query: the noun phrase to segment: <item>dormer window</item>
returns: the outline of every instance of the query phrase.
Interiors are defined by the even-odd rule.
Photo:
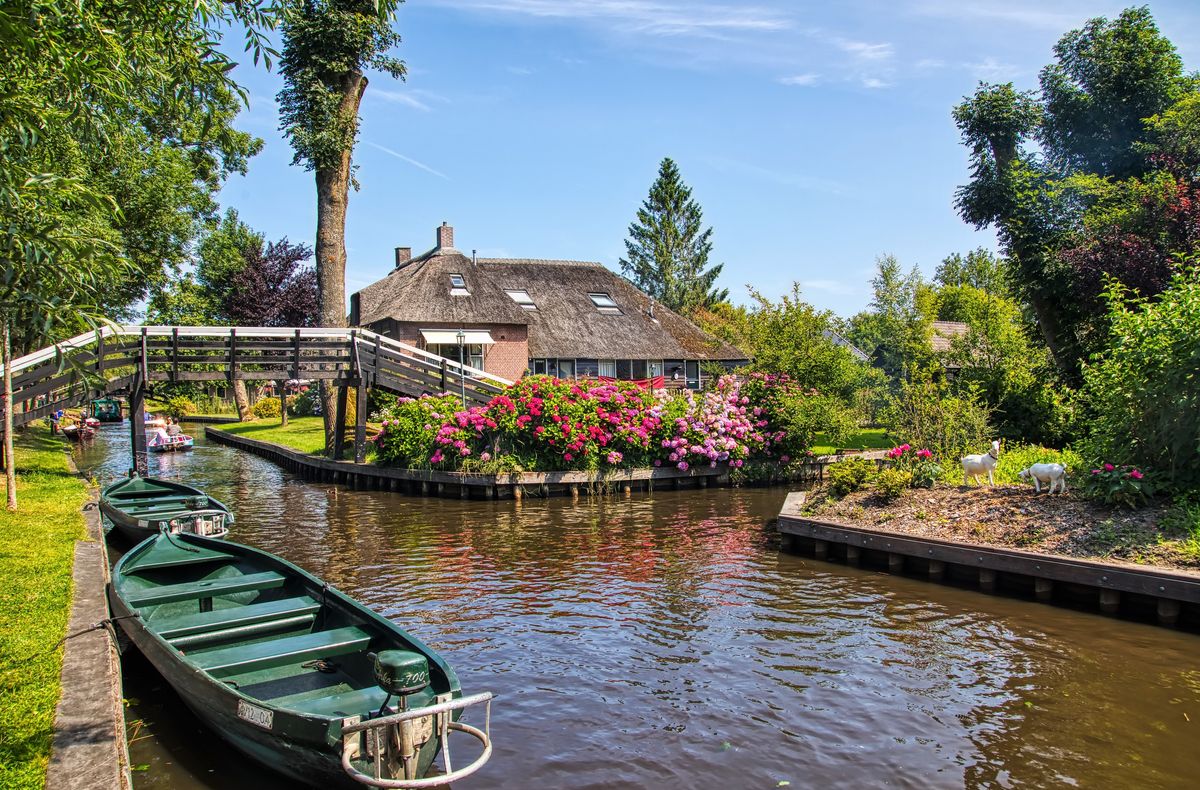
[[[536,310],[536,305],[526,290],[515,289],[505,291],[510,298],[521,307],[526,310]]]
[[[621,310],[617,304],[608,293],[588,293],[589,297],[600,313],[608,314],[621,315]]]
[[[460,273],[450,273],[450,282],[451,286],[450,293],[453,296],[470,296],[470,292],[467,290],[464,276]]]

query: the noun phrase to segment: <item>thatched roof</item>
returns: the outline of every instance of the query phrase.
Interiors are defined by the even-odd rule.
[[[931,346],[936,353],[945,352],[951,349],[952,340],[956,337],[965,336],[969,330],[968,324],[962,322],[942,321],[933,321],[932,326]]]
[[[644,359],[691,359],[744,360],[748,356],[736,348],[709,335],[683,317],[666,308],[599,263],[556,260],[470,258],[452,247],[439,247],[401,264],[390,275],[356,293],[358,325],[367,326],[386,319],[409,323],[450,324],[513,324],[529,326],[529,357]],[[588,294],[608,294],[618,306],[619,313],[600,312]],[[525,290],[536,306],[534,310],[523,309],[505,291]],[[469,295],[451,296],[451,274],[461,275]]]

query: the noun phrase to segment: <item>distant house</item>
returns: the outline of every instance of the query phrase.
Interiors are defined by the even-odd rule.
[[[474,258],[454,248],[453,229],[444,223],[436,232],[436,247],[414,258],[409,247],[395,248],[395,267],[387,276],[351,296],[351,323],[454,360],[459,359],[458,332],[464,332],[464,362],[500,377],[517,380],[528,372],[566,378],[598,377],[625,380],[662,379],[661,386],[699,388],[712,362],[728,370],[748,362],[744,352],[706,333],[675,312],[669,310],[599,263],[556,260]]]
[[[856,346],[843,336],[832,330],[827,329],[822,332],[823,336],[830,340],[834,344],[847,349],[857,362],[865,363],[870,361],[870,356]]]
[[[943,356],[952,348],[953,339],[967,335],[969,331],[969,325],[963,322],[943,321],[933,321],[932,325],[931,344],[934,353],[942,357],[942,364],[949,373],[955,373],[961,368],[958,364],[947,359]]]

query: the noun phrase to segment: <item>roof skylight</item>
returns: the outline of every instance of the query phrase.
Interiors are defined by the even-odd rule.
[[[620,308],[608,293],[602,293],[594,292],[588,294],[591,300],[599,312],[607,314],[621,314]]]
[[[505,291],[510,298],[525,310],[536,310],[536,305],[526,290],[518,289],[510,289]]]
[[[452,273],[449,275],[451,287],[450,294],[453,296],[470,296],[470,292],[466,287],[464,276],[460,273]]]

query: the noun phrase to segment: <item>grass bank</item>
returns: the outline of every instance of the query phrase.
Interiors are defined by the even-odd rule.
[[[291,417],[286,427],[280,425],[278,418],[259,420],[251,422],[224,424],[219,426],[222,431],[252,439],[274,443],[308,454],[320,454],[324,452],[324,426],[322,417]],[[353,427],[347,431],[348,436],[353,436]]]
[[[836,445],[829,444],[827,436],[817,434],[816,443],[811,449],[815,455],[827,455],[834,454],[837,449],[860,449],[864,450],[883,449],[889,449],[895,445],[887,438],[885,428],[874,428],[870,429],[862,429],[851,434],[844,443]]]
[[[0,646],[0,787],[18,790],[43,787],[50,752],[55,709],[60,694],[61,648],[50,650],[65,634],[70,611],[74,542],[86,536],[81,509],[88,497],[84,483],[68,469],[65,443],[58,437],[50,437],[43,428],[30,428],[16,439],[18,512],[0,511]],[[6,487],[0,477],[0,496],[6,495]]]

